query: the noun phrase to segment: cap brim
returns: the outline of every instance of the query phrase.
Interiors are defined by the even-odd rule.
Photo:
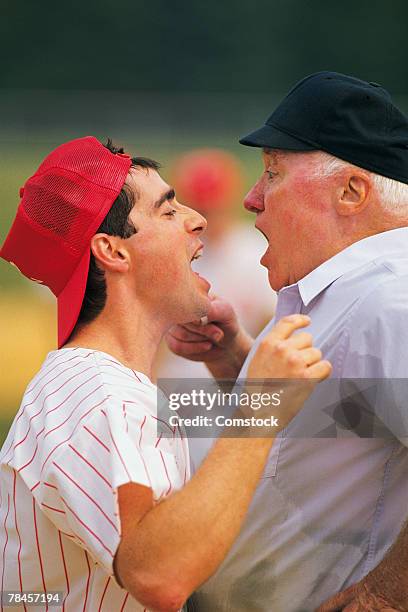
[[[239,141],[239,143],[247,146],[300,151],[309,151],[316,150],[317,147],[302,140],[292,136],[271,125],[265,124],[264,126],[246,136],[242,137]]]
[[[90,258],[90,249],[87,249],[80,261],[69,281],[57,298],[58,312],[58,348],[60,348],[66,343],[74,328],[78,318],[81,308],[86,288]]]

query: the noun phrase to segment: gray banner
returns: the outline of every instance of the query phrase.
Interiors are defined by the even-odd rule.
[[[334,438],[347,437],[408,439],[408,379],[329,379],[317,384],[300,380],[275,380],[215,381],[211,379],[159,379],[158,384],[158,435],[172,437],[176,428],[180,428],[186,436],[203,438],[255,436],[276,436],[279,432],[286,437],[317,437]]]

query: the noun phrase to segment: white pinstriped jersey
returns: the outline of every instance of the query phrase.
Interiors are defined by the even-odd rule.
[[[1,590],[28,591],[62,591],[64,596],[63,610],[70,612],[91,611],[119,612],[144,611],[143,607],[116,583],[113,573],[113,559],[120,540],[120,525],[117,500],[117,487],[131,481],[152,488],[154,499],[158,501],[183,485],[189,477],[188,443],[176,429],[169,438],[157,434],[157,389],[146,376],[128,368],[106,353],[82,348],[66,348],[49,353],[40,370],[29,385],[0,455],[1,483],[0,532]]]

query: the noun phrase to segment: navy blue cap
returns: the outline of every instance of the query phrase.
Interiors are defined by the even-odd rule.
[[[394,105],[389,93],[377,83],[369,82],[338,73],[325,71],[313,74],[298,82],[290,91],[266,121],[265,125],[239,140],[241,144],[249,146],[297,151],[323,150],[350,163],[401,182],[408,183],[408,118]]]

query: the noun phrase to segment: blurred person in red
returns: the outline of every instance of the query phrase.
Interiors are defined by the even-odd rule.
[[[203,240],[206,251],[206,257],[194,262],[194,269],[201,275],[210,280],[213,294],[221,293],[234,307],[238,317],[244,327],[253,335],[257,335],[275,311],[276,296],[269,286],[267,275],[258,264],[265,247],[263,238],[252,231],[248,224],[237,216],[238,205],[242,200],[245,188],[243,170],[239,161],[233,154],[217,148],[204,148],[190,151],[177,158],[171,169],[170,180],[182,201],[186,201],[207,220],[207,229]],[[167,377],[194,376],[199,377],[208,375],[207,368],[200,362],[188,361],[167,351],[158,366],[158,375]]]

